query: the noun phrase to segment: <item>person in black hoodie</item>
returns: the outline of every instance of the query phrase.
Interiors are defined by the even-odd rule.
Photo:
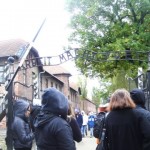
[[[150,121],[150,113],[147,109],[146,111],[145,104],[146,101],[144,92],[140,89],[133,89],[130,93],[130,95],[132,99],[136,105],[136,110],[140,111],[143,115],[144,116],[148,119],[149,123]],[[150,141],[144,140],[143,146],[143,150],[150,150]]]
[[[13,143],[15,150],[31,150],[32,146],[32,140],[34,139],[34,135],[31,131],[31,128],[30,128],[28,120],[29,120],[30,111],[30,107],[29,103],[24,100],[17,100],[14,104],[14,119],[12,125],[13,139]]]
[[[35,118],[34,126],[35,128],[35,137],[37,146],[39,150],[75,150],[75,143],[73,139],[73,137],[72,130],[70,126],[67,122],[66,119],[67,119],[68,107],[68,101],[66,97],[60,92],[57,89],[53,88],[47,88],[49,89],[45,89],[42,95],[42,105],[40,114]]]

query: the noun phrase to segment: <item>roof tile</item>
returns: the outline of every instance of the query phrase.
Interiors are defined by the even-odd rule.
[[[0,57],[10,56],[14,56],[18,51],[21,47],[22,46],[26,45],[29,43],[21,39],[11,39],[9,40],[0,41]]]

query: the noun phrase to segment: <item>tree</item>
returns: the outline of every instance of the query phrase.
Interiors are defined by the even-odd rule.
[[[80,87],[81,91],[81,98],[87,98],[87,79],[84,75],[83,77],[79,77],[78,80],[78,86]]]
[[[96,105],[97,109],[100,104],[104,104],[108,102],[108,98],[109,98],[111,92],[109,88],[107,87],[109,87],[111,83],[110,83],[107,81],[103,79],[99,79],[99,87],[93,87],[92,92],[92,100]]]
[[[100,90],[98,88],[94,87],[93,86],[92,93],[92,100],[96,105],[97,109],[100,104],[101,103],[100,98]]]
[[[112,93],[117,89],[120,88],[124,88],[129,90],[129,82],[127,77],[125,76],[126,72],[122,69],[123,70],[119,70],[116,75],[116,76],[111,79],[111,84],[108,89],[109,92]]]
[[[80,48],[77,55],[82,56],[86,53],[91,54],[91,59],[84,59],[80,57],[76,60],[76,65],[80,68],[81,72],[89,76],[99,76],[103,78],[111,78],[116,77],[118,71],[124,70],[125,75],[132,77],[137,76],[137,69],[139,66],[146,70],[147,68],[147,62],[133,60],[130,60],[136,56],[136,52],[139,51],[145,52],[150,50],[150,27],[149,29],[150,21],[150,0],[67,0],[67,9],[71,12],[72,16],[71,21],[71,27],[73,30],[69,40],[73,42],[77,42],[80,46]],[[121,58],[125,58],[125,61],[118,61],[116,57],[116,61],[110,61],[113,54],[109,53],[111,51],[117,53],[121,52]],[[103,58],[102,52],[107,52],[108,57],[105,61],[101,62],[102,56]],[[144,60],[147,60],[147,55],[142,54],[140,57]],[[94,57],[92,57],[92,53],[95,53]]]

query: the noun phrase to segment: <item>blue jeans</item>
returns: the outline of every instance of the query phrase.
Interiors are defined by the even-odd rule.
[[[87,125],[82,125],[82,127],[81,131],[83,138],[86,134],[87,130]]]
[[[90,128],[90,137],[93,137],[93,128],[94,127]]]

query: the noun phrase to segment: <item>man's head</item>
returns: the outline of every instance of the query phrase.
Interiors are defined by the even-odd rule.
[[[144,90],[138,89],[133,89],[130,93],[130,95],[135,104],[140,106],[144,108],[145,108],[145,103],[146,99],[145,101],[145,95],[143,91]]]
[[[75,114],[79,114],[79,109],[76,108],[75,110]]]
[[[99,112],[107,112],[107,108],[109,105],[109,103],[105,103],[107,104],[100,104],[99,107]]]

